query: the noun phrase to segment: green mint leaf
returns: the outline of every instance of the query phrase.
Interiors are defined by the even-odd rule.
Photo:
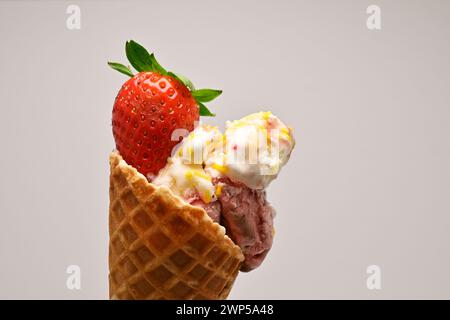
[[[153,53],[150,56],[150,57],[152,64],[153,70],[154,70],[164,75],[168,74],[167,73],[167,72],[158,62],[155,57]]]
[[[221,90],[207,89],[200,89],[198,90],[192,91],[192,94],[195,99],[199,102],[208,102],[213,100],[219,96],[222,92]]]
[[[195,88],[192,82],[187,78],[179,74],[173,73],[174,72],[169,72],[167,74],[175,78],[185,85],[187,87],[191,90],[189,91],[195,91]]]
[[[113,69],[123,74],[127,75],[131,77],[135,76],[134,75],[130,69],[130,68],[122,64],[113,62],[108,62],[108,65]]]
[[[136,70],[140,72],[145,71],[155,71],[152,64],[152,60],[150,55],[146,49],[135,41],[131,40],[126,42],[126,55],[128,59],[131,64]]]
[[[200,102],[197,102],[199,106],[199,112],[200,116],[215,116],[215,114],[210,111],[205,105]]]

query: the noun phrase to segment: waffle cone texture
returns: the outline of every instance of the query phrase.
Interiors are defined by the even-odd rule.
[[[190,205],[174,194],[167,187],[159,187],[149,183],[145,177],[122,159],[118,152],[114,151],[110,156],[110,195],[109,228],[110,237],[109,248],[109,282],[111,299],[226,299],[238,274],[244,257],[239,247],[226,235],[223,227],[212,221],[204,210]]]

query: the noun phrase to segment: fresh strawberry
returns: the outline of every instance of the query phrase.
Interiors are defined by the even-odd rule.
[[[112,116],[112,127],[117,149],[127,163],[133,166],[140,172],[150,178],[155,175],[166,165],[167,159],[171,154],[173,147],[180,142],[172,140],[172,134],[175,129],[193,130],[195,123],[201,116],[214,116],[201,102],[209,102],[221,94],[220,90],[205,89],[195,90],[191,81],[181,75],[166,71],[156,60],[153,54],[149,54],[146,49],[133,41],[128,41],[126,45],[126,54],[130,63],[139,73],[134,75],[129,67],[116,63],[107,63],[114,69],[131,77],[121,88],[115,100]]]

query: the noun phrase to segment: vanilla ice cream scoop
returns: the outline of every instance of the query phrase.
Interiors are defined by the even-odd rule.
[[[227,128],[224,135],[222,148],[216,148],[206,162],[206,172],[215,177],[220,176],[225,176],[229,178],[234,182],[238,182],[243,184],[252,189],[256,189],[260,190],[266,188],[277,176],[280,170],[288,161],[292,150],[295,145],[295,141],[292,134],[292,130],[288,127],[278,118],[270,112],[259,112],[247,116],[239,120],[227,122]]]
[[[204,125],[200,125],[186,137],[183,140],[174,151],[172,157],[168,159],[168,163],[159,173],[152,183],[156,185],[163,185],[167,186],[176,194],[190,201],[194,201],[199,198],[206,204],[211,202],[217,200],[216,191],[216,187],[213,185],[211,176],[206,173],[203,167],[204,162],[215,149],[215,144],[222,144],[222,135],[216,127]]]
[[[183,163],[201,165],[208,159],[214,150],[221,146],[224,137],[217,127],[208,125],[199,125],[195,130],[190,133],[175,150],[173,158],[180,158]]]

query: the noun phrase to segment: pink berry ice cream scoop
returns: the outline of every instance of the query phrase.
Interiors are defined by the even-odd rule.
[[[220,183],[223,183],[222,192],[219,199],[222,209],[221,223],[225,226],[227,233],[235,243],[239,245],[245,257],[245,260],[240,271],[249,271],[254,269],[260,265],[268,253],[272,246],[274,232],[273,223],[273,219],[275,215],[275,211],[266,199],[266,194],[265,190],[257,190],[251,189],[244,185],[239,185],[232,182],[227,178]]]

